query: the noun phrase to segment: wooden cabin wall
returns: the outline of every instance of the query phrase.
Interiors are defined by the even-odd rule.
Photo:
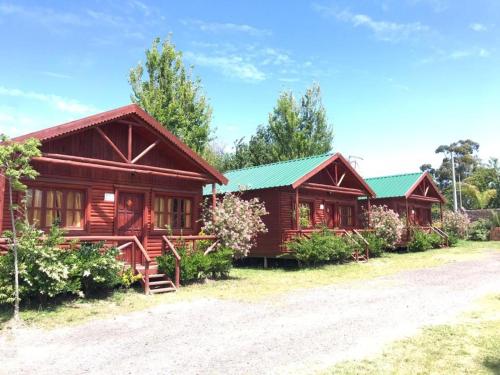
[[[115,205],[119,202],[109,202],[104,200],[104,193],[115,193],[115,190],[136,192],[144,194],[145,214],[144,218],[145,226],[143,242],[151,257],[155,257],[161,253],[162,240],[161,236],[166,234],[166,230],[154,230],[153,219],[152,197],[155,192],[193,198],[193,228],[182,232],[187,235],[199,233],[200,225],[202,183],[198,181],[185,180],[176,178],[153,176],[123,172],[96,170],[89,168],[77,168],[59,165],[35,163],[35,168],[40,172],[40,176],[34,181],[26,181],[27,186],[37,186],[55,188],[72,188],[82,190],[87,193],[86,201],[89,206],[86,212],[86,226],[84,230],[72,231],[67,235],[115,235]],[[8,206],[8,188],[3,192],[4,204],[2,219],[3,223],[2,231],[11,229]],[[18,202],[20,197],[17,192],[14,196]],[[174,234],[180,234],[180,231],[174,231]]]
[[[264,203],[269,214],[263,217],[263,221],[268,229],[267,233],[258,235],[257,244],[250,252],[250,257],[276,257],[282,253],[282,238],[284,230],[293,229],[293,210],[295,199],[295,192],[290,188],[275,188],[269,189],[255,190],[243,193],[242,198],[249,199],[257,197]],[[314,225],[318,225],[324,222],[324,210],[320,209],[320,204],[333,203],[347,205],[352,205],[354,212],[353,214],[356,221],[358,207],[357,206],[356,197],[346,195],[336,194],[332,195],[326,192],[306,191],[300,191],[300,201],[307,201],[313,204]]]
[[[399,214],[401,218],[406,218],[406,202],[405,198],[401,197],[396,197],[392,198],[379,198],[371,199],[370,202],[372,206],[386,206]],[[408,208],[411,212],[412,209],[417,212],[422,212],[421,216],[426,214],[422,213],[426,211],[431,218],[430,214],[432,207],[433,202],[428,202],[410,199],[408,201]],[[360,200],[358,206],[359,204],[360,209],[366,209],[366,200]],[[429,223],[428,224],[432,224],[432,221]],[[421,224],[427,224],[422,222]]]

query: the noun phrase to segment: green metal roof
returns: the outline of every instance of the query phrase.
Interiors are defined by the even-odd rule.
[[[217,185],[217,193],[236,192],[246,190],[253,190],[278,187],[291,185],[312,170],[331,157],[333,154],[329,153],[320,155],[286,161],[279,162],[258,166],[229,171],[224,174],[229,181],[227,185]],[[203,193],[207,195],[211,194],[211,186],[205,186]]]
[[[402,174],[394,175],[377,177],[367,178],[365,180],[375,193],[377,198],[401,197],[405,195],[412,186],[416,183],[418,179],[422,176],[423,172],[417,172],[415,173]]]

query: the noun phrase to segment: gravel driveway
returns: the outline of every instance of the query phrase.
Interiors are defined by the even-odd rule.
[[[377,352],[388,342],[415,333],[420,326],[446,322],[470,306],[473,301],[487,293],[500,292],[500,253],[495,253],[479,260],[448,264],[440,267],[405,272],[387,277],[297,291],[257,303],[247,303],[207,299],[164,305],[148,310],[48,331],[29,329],[22,330],[16,339],[0,335],[0,373],[11,374],[149,374],[223,374],[310,373],[332,365],[337,361],[365,356]]]

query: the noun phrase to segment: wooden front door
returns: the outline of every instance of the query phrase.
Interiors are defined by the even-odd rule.
[[[334,228],[335,226],[336,221],[335,218],[335,205],[331,203],[327,203],[329,204],[325,204],[326,212],[326,219],[327,227],[330,228]]]
[[[144,199],[143,194],[124,192],[120,192],[119,195],[117,213],[117,227],[119,235],[134,235],[141,239],[143,232],[143,219]]]

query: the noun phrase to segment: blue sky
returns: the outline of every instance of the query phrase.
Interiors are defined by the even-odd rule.
[[[20,1],[4,2],[0,1],[0,131],[13,136],[130,103],[130,89],[127,81],[129,69],[144,58],[144,52],[155,36],[165,37],[172,32],[172,39],[201,80],[213,109],[213,123],[219,143],[229,148],[236,138],[251,135],[258,124],[265,123],[280,91],[289,88],[299,95],[314,81],[320,83],[327,112],[335,132],[334,150],[362,157],[359,168],[365,176],[414,171],[424,162],[439,163],[440,157],[433,153],[438,145],[469,137],[480,142],[480,157],[500,156],[500,0],[459,1],[455,0],[319,1],[216,1],[148,2],[144,0],[115,1]]]

